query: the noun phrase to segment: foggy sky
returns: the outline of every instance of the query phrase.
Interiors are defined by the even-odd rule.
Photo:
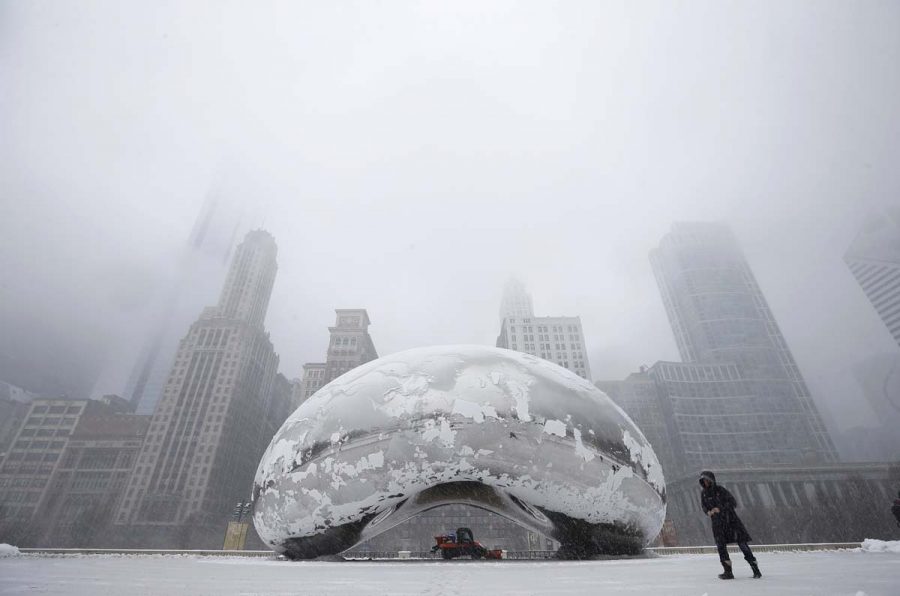
[[[513,273],[529,286],[538,315],[581,315],[594,379],[621,379],[642,364],[679,359],[647,257],[674,220],[722,220],[732,225],[818,404],[842,427],[873,422],[848,367],[868,354],[898,350],[840,258],[870,208],[900,200],[900,2],[752,2],[630,3],[573,2],[331,3],[6,2],[0,3],[0,357],[4,375],[22,365],[52,368],[62,385],[88,384],[110,356],[139,344],[151,305],[211,188],[221,183],[256,206],[253,225],[271,230],[279,245],[279,269],[266,323],[287,376],[299,376],[303,362],[323,360],[334,308],[368,308],[379,354],[440,343],[495,343],[502,283]]]

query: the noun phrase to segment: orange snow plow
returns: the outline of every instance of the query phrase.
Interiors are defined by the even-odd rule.
[[[436,545],[432,547],[432,552],[440,551],[442,558],[447,560],[465,556],[469,556],[473,559],[502,559],[502,551],[498,549],[490,550],[486,548],[474,539],[471,529],[467,528],[457,528],[456,533],[444,534],[439,536],[435,536]]]

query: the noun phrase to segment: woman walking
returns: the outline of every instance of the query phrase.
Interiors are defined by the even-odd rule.
[[[715,475],[710,471],[703,471],[700,476],[701,492],[701,507],[711,520],[713,533],[721,563],[724,569],[723,573],[717,576],[721,579],[734,579],[731,562],[727,548],[727,544],[736,542],[752,570],[754,579],[762,577],[756,560],[748,544],[752,539],[735,511],[737,504],[735,499],[729,491],[716,483]]]

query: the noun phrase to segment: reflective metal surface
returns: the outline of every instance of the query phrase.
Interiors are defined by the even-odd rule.
[[[572,557],[636,552],[657,535],[665,515],[665,487],[659,462],[642,434],[620,409],[589,382],[550,362],[522,353],[480,346],[443,346],[405,351],[375,360],[336,379],[302,404],[277,433],[258,467],[254,490],[254,522],[260,536],[275,550],[295,559],[339,553],[428,509],[451,503],[471,504],[492,511],[563,543],[560,555]]]

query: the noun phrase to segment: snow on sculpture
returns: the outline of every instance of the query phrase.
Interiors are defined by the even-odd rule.
[[[665,485],[659,461],[639,429],[607,396],[584,379],[553,363],[519,352],[479,346],[439,346],[401,352],[369,362],[337,378],[301,405],[277,432],[259,464],[253,493],[255,526],[261,538],[276,551],[296,560],[337,554],[428,509],[452,503],[474,505],[505,517],[561,542],[560,556],[571,557],[638,552],[659,533],[665,516]]]

